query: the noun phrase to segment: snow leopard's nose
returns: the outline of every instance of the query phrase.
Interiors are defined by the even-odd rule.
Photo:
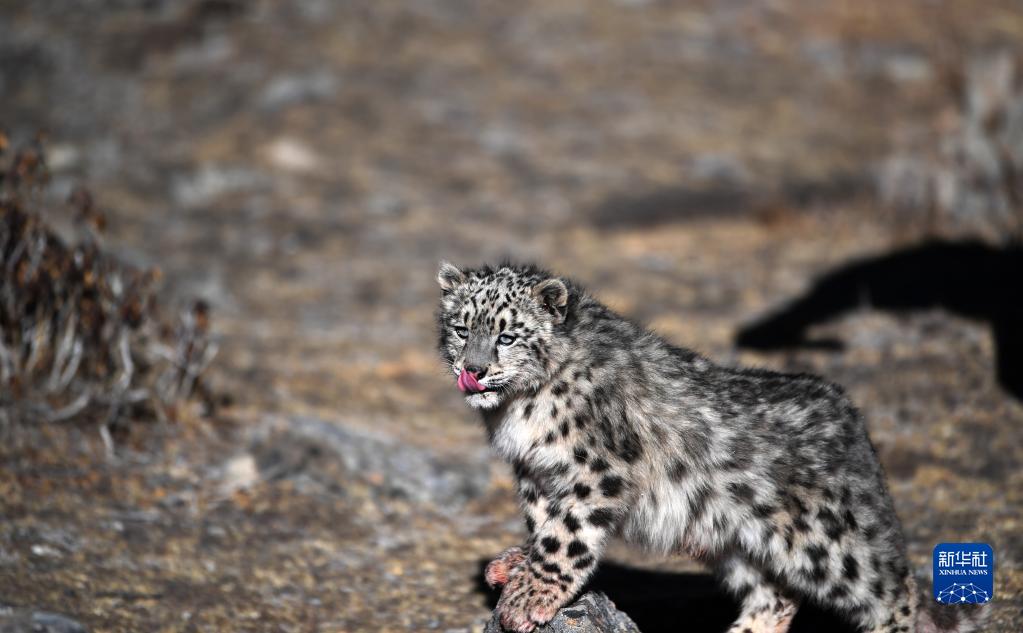
[[[487,368],[474,365],[467,365],[463,368],[471,374],[478,380],[483,378],[486,374]]]

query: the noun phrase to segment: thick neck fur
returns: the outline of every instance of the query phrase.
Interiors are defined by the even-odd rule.
[[[566,391],[573,400],[601,403],[605,416],[596,422],[609,425],[608,432],[631,436],[636,434],[647,436],[656,421],[678,413],[673,408],[680,393],[693,392],[690,379],[711,366],[707,360],[687,350],[675,348],[586,295],[576,295],[565,322],[558,327],[549,347],[550,369],[545,381],[532,389],[510,396],[497,408],[482,412],[482,418],[492,445],[501,456],[512,462],[527,458],[556,463],[564,458],[562,447],[545,440],[563,431],[564,407],[557,409]]]

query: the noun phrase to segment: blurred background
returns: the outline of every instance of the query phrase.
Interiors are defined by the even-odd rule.
[[[507,469],[489,456],[482,429],[435,358],[433,322],[438,260],[469,266],[506,257],[539,262],[583,283],[613,308],[719,361],[818,373],[844,385],[865,413],[906,530],[913,566],[928,579],[933,545],[946,541],[990,542],[998,558],[992,631],[1019,631],[1023,623],[1023,255],[1023,6],[1011,0],[554,1],[509,3],[490,1],[95,0],[78,2],[0,2],[0,93],[2,312],[0,316],[0,605],[9,623],[53,612],[96,631],[480,631],[496,598],[480,582],[482,563],[523,536]],[[645,630],[723,631],[735,607],[689,560],[655,561],[617,545],[596,583]],[[828,616],[809,612],[797,619],[796,631],[819,631]]]

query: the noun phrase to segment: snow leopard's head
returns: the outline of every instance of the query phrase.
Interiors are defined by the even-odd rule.
[[[468,404],[474,408],[487,409],[497,407],[509,394],[537,388],[548,379],[553,368],[552,341],[558,327],[565,322],[569,304],[570,288],[564,281],[531,266],[504,265],[463,271],[446,262],[441,264],[437,278],[442,290],[438,314],[439,348]]]

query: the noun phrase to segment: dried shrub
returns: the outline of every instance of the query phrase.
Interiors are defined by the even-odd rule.
[[[104,251],[101,240],[107,220],[87,189],[75,189],[67,203],[73,221],[74,243],[65,243],[43,217],[43,195],[49,179],[40,142],[15,151],[0,174],[0,421],[92,420],[99,423],[109,447],[109,430],[115,422],[150,418],[173,419],[181,403],[204,391],[199,380],[215,355],[216,346],[210,339],[208,306],[199,301],[171,319],[159,308],[156,291],[160,275],[159,269],[137,270]],[[0,132],[0,161],[8,157],[8,139]]]
[[[1023,239],[1023,66],[1008,52],[976,58],[961,71],[950,73],[956,103],[922,129],[915,131],[916,140],[889,157],[880,168],[878,182],[881,196],[891,210],[897,223],[904,225],[925,223],[929,229],[950,233],[980,234],[999,242]]]

